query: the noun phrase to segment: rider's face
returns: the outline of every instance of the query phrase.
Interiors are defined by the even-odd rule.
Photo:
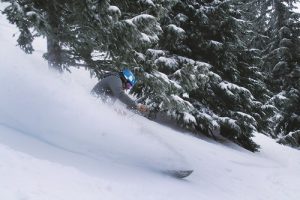
[[[132,85],[128,82],[127,82],[123,84],[123,89],[126,90],[131,89]]]

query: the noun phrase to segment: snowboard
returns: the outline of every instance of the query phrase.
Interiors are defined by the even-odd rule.
[[[194,171],[192,170],[167,170],[163,171],[164,174],[180,179],[182,179],[187,177]]]

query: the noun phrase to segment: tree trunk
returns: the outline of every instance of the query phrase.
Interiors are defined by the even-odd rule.
[[[275,15],[277,19],[276,20],[276,29],[279,31],[284,25],[284,8],[281,1],[279,0],[274,0],[273,3],[274,3]]]
[[[58,71],[61,72],[63,71],[62,64],[62,50],[59,43],[59,11],[56,7],[55,5],[55,1],[51,1],[51,3],[48,3],[47,10],[47,17],[48,23],[50,27],[50,30],[47,36],[47,45],[48,63],[49,67]]]

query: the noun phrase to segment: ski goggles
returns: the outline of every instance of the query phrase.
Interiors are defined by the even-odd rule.
[[[125,89],[131,89],[132,87],[132,85],[128,82],[126,82],[125,87]]]

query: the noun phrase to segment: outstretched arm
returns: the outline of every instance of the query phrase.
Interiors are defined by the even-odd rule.
[[[127,105],[130,109],[138,109],[138,107],[137,103],[128,96],[124,91],[122,87],[122,82],[119,77],[115,76],[112,76],[110,82],[110,88],[114,96],[118,99],[123,103]]]

